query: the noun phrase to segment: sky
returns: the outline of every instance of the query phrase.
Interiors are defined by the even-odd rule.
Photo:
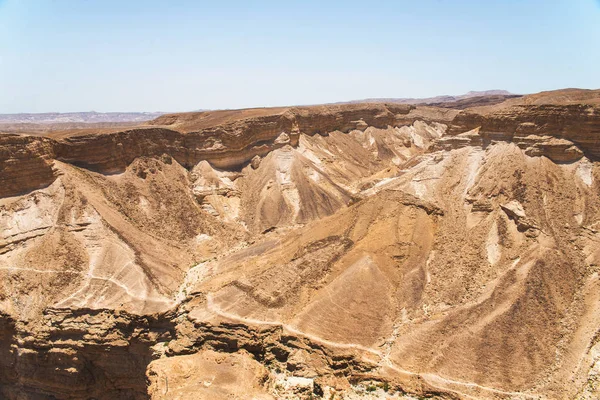
[[[0,0],[0,113],[95,111],[180,111],[325,103],[377,97],[425,97],[446,94],[461,94],[471,90],[505,89],[515,93],[530,93],[567,87],[600,88],[600,0],[453,0],[337,1],[315,0],[293,1],[222,1]]]

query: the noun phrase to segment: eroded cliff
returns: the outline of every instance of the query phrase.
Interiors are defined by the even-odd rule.
[[[161,116],[147,125],[124,131],[0,136],[0,360],[0,394],[8,399],[333,398],[387,398],[597,398],[599,303],[600,218],[599,111],[589,93],[561,95],[549,93],[466,110],[400,105],[370,104],[225,111]]]

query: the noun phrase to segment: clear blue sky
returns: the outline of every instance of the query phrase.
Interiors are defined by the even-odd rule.
[[[423,97],[444,94],[459,94],[471,90],[504,89],[521,94],[565,87],[600,88],[600,0],[508,0],[312,1],[226,1],[0,0],[0,112],[99,111],[170,111],[322,103],[374,97]]]

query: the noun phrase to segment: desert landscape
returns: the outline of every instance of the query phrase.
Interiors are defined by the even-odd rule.
[[[325,105],[172,113],[146,121],[63,122],[49,126],[35,122],[0,126],[0,399],[328,399],[599,399],[600,387],[600,90],[565,89],[524,95],[495,91],[426,99],[376,99]]]

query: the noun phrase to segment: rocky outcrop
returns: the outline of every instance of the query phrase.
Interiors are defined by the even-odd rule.
[[[363,130],[368,126],[372,126],[378,128],[385,128],[388,126],[398,126],[404,118],[415,106],[394,104],[376,104],[372,105],[360,104],[356,105],[321,106],[313,107],[304,107],[292,108],[283,116],[292,122],[292,131],[305,133],[310,135],[318,133],[325,133],[338,130],[344,132],[356,129]]]
[[[54,159],[103,173],[121,172],[135,159],[142,156],[159,156],[167,153],[188,169],[205,159],[217,168],[237,169],[249,162],[255,156],[264,156],[273,150],[288,145],[297,146],[299,133],[316,134],[338,130],[346,132],[355,129],[363,129],[367,126],[384,127],[397,125],[398,116],[406,115],[413,106],[395,105],[338,106],[293,108],[283,114],[269,115],[244,119],[192,131],[187,125],[178,125],[176,116],[163,116],[148,126],[114,133],[77,135],[58,140],[42,137],[7,135],[0,136],[0,196],[4,197],[14,195],[48,185],[55,177],[51,165]]]
[[[597,357],[600,293],[598,220],[597,109],[590,106],[531,105],[470,111],[380,104],[227,111],[162,117],[145,126],[118,132],[54,137],[0,135],[1,195],[8,196],[50,184],[47,188],[1,202],[0,213],[0,397],[12,400],[69,399],[259,398],[263,399],[354,398],[355,388],[363,395],[451,398],[572,398],[584,384]],[[598,397],[594,380],[587,380],[590,398]]]
[[[69,309],[47,309],[40,324],[33,326],[25,326],[0,315],[0,328],[9,324],[11,332],[2,338],[0,349],[0,359],[3,367],[0,373],[0,396],[4,399],[41,399],[58,398],[67,400],[88,398],[105,399],[147,399],[145,375],[146,366],[152,360],[152,345],[160,341],[168,341],[173,335],[173,327],[167,316],[136,316],[123,312],[109,310]]]
[[[455,117],[450,125],[449,135],[455,136],[472,129],[477,129],[482,141],[488,143],[494,140],[514,142],[532,156],[546,156],[556,162],[570,162],[580,159],[584,154],[593,159],[598,159],[600,155],[600,107],[581,104],[569,105],[522,105],[503,109],[490,113],[461,112]]]
[[[349,105],[303,107],[290,108],[284,112],[241,119],[199,129],[180,115],[166,115],[152,122],[147,126],[114,133],[77,135],[58,140],[41,137],[6,135],[0,136],[0,196],[10,196],[47,185],[55,178],[51,163],[55,159],[104,173],[120,172],[135,159],[142,156],[170,155],[188,169],[204,159],[217,168],[238,169],[257,156],[263,157],[273,150],[288,145],[297,146],[300,133],[311,135],[339,131],[364,130],[368,127],[382,128],[409,125],[418,120],[450,123],[449,136],[440,141],[438,148],[456,148],[499,140],[515,142],[532,156],[544,155],[559,163],[577,160],[584,154],[594,158],[600,157],[598,138],[600,127],[600,112],[597,107],[582,105],[555,106],[551,105],[517,106],[487,114],[449,110],[436,111],[433,107],[418,108],[414,106],[398,104],[353,104]],[[479,128],[478,134],[465,136],[461,134]]]
[[[52,167],[52,160],[55,156],[55,142],[51,139],[26,136],[10,135],[0,135],[0,197],[6,197],[11,196],[49,185],[56,177]]]
[[[281,371],[288,371],[302,377],[320,375],[304,398],[320,390],[319,382],[327,382],[328,377],[360,381],[377,367],[374,363],[360,357],[359,353],[346,349],[337,349],[285,331],[282,326],[253,327],[243,324],[223,321],[212,323],[194,321],[188,314],[189,306],[185,303],[177,309],[163,314],[140,316],[112,310],[70,309],[47,309],[40,324],[27,326],[16,323],[6,315],[0,315],[0,397],[7,400],[28,399],[74,399],[122,400],[158,398],[176,393],[178,388],[175,378],[179,372],[180,363],[187,355],[219,352],[235,355],[231,358],[240,363],[245,354],[257,365],[262,364]],[[435,388],[415,379],[414,383],[404,387],[412,392],[427,395],[436,392]],[[265,385],[268,378],[267,370],[263,370],[264,377],[256,384]],[[165,371],[160,364],[177,366]],[[204,301],[200,296],[190,300],[195,303]],[[210,379],[214,371],[207,371],[205,379]],[[241,371],[232,368],[229,374],[237,374]],[[221,364],[223,357],[217,357],[216,364]]]
[[[1,311],[0,312],[0,395],[6,396],[2,389],[16,380],[15,372],[13,368],[14,360],[12,344],[13,339],[15,336],[15,321],[7,314]]]

